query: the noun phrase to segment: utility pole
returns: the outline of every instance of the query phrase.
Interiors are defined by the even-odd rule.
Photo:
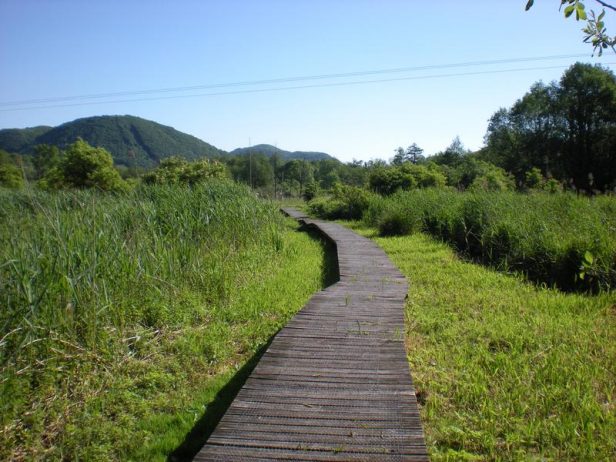
[[[252,189],[253,189],[252,172],[252,154],[251,143],[251,139],[249,136],[249,180],[251,188]]]

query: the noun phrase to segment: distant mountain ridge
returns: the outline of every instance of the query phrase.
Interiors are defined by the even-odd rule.
[[[310,161],[319,160],[336,160],[334,157],[326,153],[321,152],[301,151],[287,151],[268,144],[260,144],[250,147],[238,148],[230,152],[231,155],[239,155],[260,154],[270,157],[276,154],[280,156],[280,158],[284,160],[301,159]]]
[[[54,145],[62,149],[74,142],[77,138],[81,138],[93,146],[106,148],[111,154],[116,164],[130,167],[135,166],[148,168],[156,166],[161,159],[176,155],[192,160],[205,157],[216,158],[231,155],[263,154],[270,157],[277,153],[283,161],[302,159],[310,161],[326,159],[335,160],[334,156],[321,152],[299,151],[291,152],[266,144],[236,149],[229,153],[195,137],[156,122],[129,115],[107,115],[82,118],[53,127],[41,126],[19,129],[0,129],[0,148],[10,153],[32,155],[36,146],[40,144]]]
[[[151,167],[157,164],[160,160],[173,155],[180,155],[190,160],[206,157],[218,157],[227,155],[227,152],[219,149],[195,137],[158,123],[130,115],[113,115],[82,118],[54,127],[43,126],[23,129],[8,129],[0,130],[0,148],[12,153],[32,154],[37,144],[48,144],[64,148],[80,137],[92,145],[107,149],[112,155],[116,164],[130,166]]]

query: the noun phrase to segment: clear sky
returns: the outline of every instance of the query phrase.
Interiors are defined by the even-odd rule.
[[[471,149],[481,148],[489,117],[500,107],[512,105],[535,82],[556,80],[575,60],[602,63],[613,69],[616,56],[611,51],[600,58],[591,58],[592,48],[582,42],[581,23],[563,19],[556,0],[539,0],[529,12],[524,11],[526,0],[446,0],[434,1],[396,0],[219,0],[138,1],[0,0],[0,128],[17,128],[40,125],[56,125],[78,118],[96,115],[129,114],[153,120],[191,134],[227,151],[250,144],[269,143],[288,150],[325,151],[346,162],[352,159],[391,158],[394,148],[415,142],[429,154],[444,149],[456,135]],[[558,55],[582,57],[405,71],[356,76],[125,95],[93,99],[77,99],[12,106],[8,102],[108,93],[125,92],[346,73]],[[369,80],[391,80],[338,86],[314,86],[335,83],[362,82]],[[608,27],[616,28],[616,17],[608,15]]]

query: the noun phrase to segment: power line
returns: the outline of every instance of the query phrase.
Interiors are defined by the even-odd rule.
[[[239,94],[258,93],[315,88],[338,87],[378,83],[401,81],[420,80],[453,77],[459,77],[489,74],[495,74],[542,70],[558,69],[562,69],[568,66],[552,66],[508,69],[498,70],[469,72],[463,73],[439,74],[382,79],[365,80],[304,85],[242,90],[208,93],[203,93],[184,95],[162,96],[158,97],[103,101],[99,101],[27,107],[19,108],[0,109],[0,112],[22,111],[27,110],[82,106],[93,105],[151,101],[192,98],[212,96],[233,95]],[[616,62],[602,63],[610,66],[616,64]]]
[[[393,73],[412,72],[428,70],[467,67],[551,60],[568,59],[587,57],[587,55],[577,54],[570,55],[555,55],[535,57],[528,57],[494,60],[472,61],[444,64],[371,70],[342,73],[289,77],[260,80],[188,86],[115,92],[43,98],[0,102],[0,106],[20,106],[34,104],[74,101],[89,99],[95,99],[163,93],[181,92],[197,90],[243,86],[251,86],[278,83],[284,83],[302,81],[331,79]]]

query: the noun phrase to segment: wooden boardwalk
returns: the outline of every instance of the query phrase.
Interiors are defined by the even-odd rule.
[[[195,460],[199,461],[280,460],[329,461],[428,461],[424,439],[404,346],[404,323],[403,306],[407,291],[406,281],[380,248],[372,242],[337,224],[310,219],[299,212],[288,208],[285,213],[320,231],[337,245],[340,281],[313,296],[305,306],[276,336]]]

